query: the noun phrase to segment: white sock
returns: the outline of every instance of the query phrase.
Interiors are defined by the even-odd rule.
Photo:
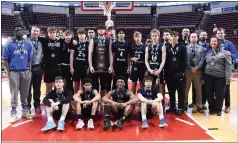
[[[142,120],[146,120],[146,115],[142,115]]]
[[[53,117],[48,117],[48,121],[53,121]]]
[[[64,115],[63,117],[62,115],[60,118],[61,121],[64,121],[65,119]]]
[[[160,119],[164,119],[164,115],[159,115],[159,119],[162,120]]]

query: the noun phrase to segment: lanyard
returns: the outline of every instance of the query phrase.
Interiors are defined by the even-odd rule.
[[[22,55],[23,53],[24,44],[24,40],[22,41],[20,41],[16,40],[17,44],[17,48],[21,53]]]

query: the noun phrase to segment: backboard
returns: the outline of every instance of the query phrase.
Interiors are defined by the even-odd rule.
[[[99,1],[81,1],[81,10],[84,11],[103,11],[103,10],[99,5]],[[117,2],[116,0],[115,5],[112,10],[113,11],[132,11],[134,7],[134,2],[118,1]],[[105,2],[104,0],[103,2]]]

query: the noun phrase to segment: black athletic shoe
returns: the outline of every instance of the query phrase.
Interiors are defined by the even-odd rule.
[[[110,129],[111,125],[111,124],[110,120],[106,119],[104,121],[104,125],[103,129],[106,131]]]
[[[166,113],[175,113],[176,111],[176,109],[174,108],[170,108],[166,110]]]
[[[120,118],[116,124],[116,125],[121,131],[123,128],[123,123],[124,121],[121,117],[121,120]]]
[[[178,109],[177,109],[175,113],[178,117],[179,116],[183,114],[184,112],[184,110]]]

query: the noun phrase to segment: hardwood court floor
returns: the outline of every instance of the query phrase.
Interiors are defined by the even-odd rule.
[[[208,111],[207,110],[205,114],[197,113],[192,113],[191,108],[190,110],[189,108],[187,113],[190,118],[195,119],[196,124],[197,124],[201,125],[205,130],[212,128],[210,129],[217,129],[215,130],[209,130],[209,131],[212,135],[214,137],[218,139],[223,142],[236,142],[238,141],[238,137],[237,136],[238,133],[237,128],[238,130],[237,114],[238,108],[237,104],[238,97],[237,99],[238,91],[238,80],[236,81],[232,81],[231,84],[231,112],[228,114],[222,113],[222,116],[219,117],[215,115],[208,115]],[[7,80],[3,81],[2,82],[2,130],[3,130],[9,126],[9,123],[8,123],[10,115],[10,93]],[[43,98],[44,97],[45,85],[46,84],[42,83],[42,94],[41,98]],[[21,108],[20,107],[20,101],[19,99],[18,106],[18,110],[20,113]],[[43,126],[45,123],[45,118],[44,116],[44,120],[40,121],[40,122]],[[189,103],[191,103],[191,92],[190,90],[189,99]],[[191,132],[196,135],[196,130],[188,130]],[[173,126],[174,123],[169,121],[170,122],[169,127]],[[139,121],[138,124],[142,124]],[[170,115],[165,115],[168,116],[172,116]],[[188,118],[186,117],[181,117],[184,118]],[[178,126],[174,126],[175,128]],[[149,134],[147,135],[150,135],[150,131]]]

